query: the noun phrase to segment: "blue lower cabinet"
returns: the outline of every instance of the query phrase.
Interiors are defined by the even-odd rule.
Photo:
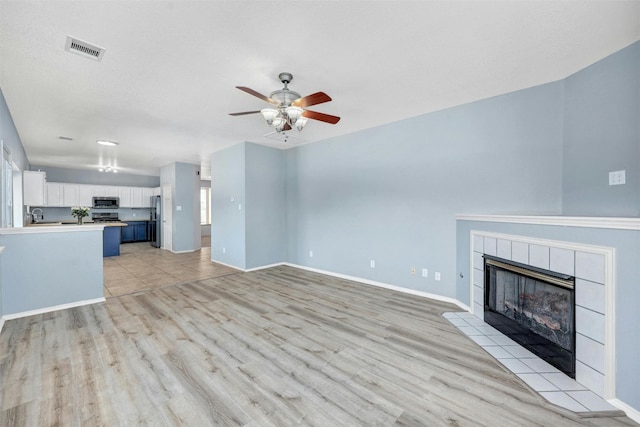
[[[129,225],[125,226],[119,227],[121,230],[121,243],[135,242],[134,235],[134,228],[131,224],[133,223],[126,223]]]
[[[135,241],[146,241],[148,240],[147,233],[147,226],[148,226],[147,222],[140,222],[134,226],[134,237]]]
[[[141,242],[148,241],[148,234],[147,230],[148,226],[148,221],[127,221],[128,226],[122,227],[121,234],[121,243],[137,242]]]
[[[103,233],[103,257],[116,256],[120,256],[120,229],[127,227],[109,226],[105,226]]]

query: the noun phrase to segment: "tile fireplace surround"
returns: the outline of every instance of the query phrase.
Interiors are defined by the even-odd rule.
[[[537,390],[535,378],[528,378],[539,373],[534,369],[515,371],[509,366],[524,367],[515,356],[506,353],[500,357],[501,353],[493,355],[515,373],[533,381],[531,386],[552,402],[579,412],[579,404],[572,408],[578,394],[592,393],[613,403],[617,402],[616,395],[616,273],[617,269],[616,248],[612,245],[580,241],[556,240],[548,237],[555,235],[548,230],[560,226],[558,237],[566,237],[566,227],[590,228],[620,230],[640,230],[640,218],[603,218],[485,215],[461,215],[456,218],[459,222],[474,221],[457,231],[467,233],[469,246],[469,313],[465,320],[449,319],[466,327],[474,324],[479,332],[493,330],[483,322],[484,308],[484,255],[491,255],[535,267],[575,276],[576,366],[576,377],[574,382],[567,376],[561,373],[572,386],[563,392],[563,388],[550,386],[548,390]],[[471,331],[470,339],[489,341],[494,336],[482,336]],[[614,409],[602,399],[601,403],[582,406]],[[561,399],[552,400],[553,395],[550,391],[562,393]],[[502,351],[493,347],[487,347],[487,352]],[[548,232],[535,232],[536,226]],[[620,409],[632,409],[637,417],[637,408],[624,408]],[[565,399],[569,405],[560,404]],[[488,345],[497,346],[492,340]]]

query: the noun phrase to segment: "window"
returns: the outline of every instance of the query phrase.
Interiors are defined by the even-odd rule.
[[[207,225],[211,224],[211,189],[208,187],[201,187],[200,196],[200,207],[201,225]]]

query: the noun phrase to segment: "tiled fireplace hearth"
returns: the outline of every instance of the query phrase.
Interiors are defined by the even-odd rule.
[[[611,319],[607,315],[614,296],[613,269],[615,252],[612,248],[582,245],[566,242],[535,239],[522,236],[506,235],[482,232],[472,232],[472,284],[471,288],[472,314],[483,320],[484,308],[484,255],[490,255],[517,262],[522,264],[569,275],[575,278],[576,381],[602,397],[606,397],[607,375],[613,375],[611,364],[607,363],[607,354],[613,351],[613,334],[607,334],[607,321]]]
[[[514,215],[465,215],[456,215],[457,257],[458,275],[455,294],[469,312],[449,314],[449,320],[496,359],[549,401],[577,412],[611,410],[612,406],[622,410],[636,422],[640,422],[640,395],[637,359],[640,318],[637,302],[640,297],[640,217],[586,217]],[[575,381],[485,322],[485,259],[497,257],[498,261],[524,269],[515,273],[532,270],[542,273],[558,273],[574,284],[574,292],[575,343],[571,356],[575,356]],[[559,304],[551,311],[551,302],[565,301],[557,296],[547,301],[542,314],[532,322],[521,316],[532,313],[528,303],[521,303],[519,314],[510,311],[512,296],[533,301],[539,298],[528,297],[526,281],[505,282],[504,303],[498,312],[539,333],[540,319],[556,319],[561,326],[566,318],[556,316]],[[542,348],[531,348],[531,342],[517,330],[504,329],[500,322],[498,327],[536,352]],[[543,357],[559,365],[542,350]],[[541,324],[559,326],[552,320]],[[502,273],[502,280],[512,276]],[[563,326],[559,330],[569,330]]]

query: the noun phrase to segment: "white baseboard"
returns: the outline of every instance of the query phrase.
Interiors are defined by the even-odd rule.
[[[4,325],[5,320],[3,316],[1,319],[0,317],[0,334],[2,331],[2,329]]]
[[[248,271],[246,270],[233,265],[216,260],[215,261],[212,257],[211,262],[222,265],[228,267],[244,272]]]
[[[443,296],[426,292],[414,290],[402,287],[353,276],[346,275],[300,265],[288,263],[283,263],[279,265],[285,265],[335,277],[353,281],[365,284],[392,290],[404,293],[435,300],[454,304],[466,311],[470,311],[470,307],[453,298]]]
[[[242,271],[249,272],[257,271],[261,270],[274,267],[285,265],[289,265],[289,264],[282,262],[278,263],[276,263],[268,265],[261,266],[249,269],[244,270]]]
[[[94,299],[79,301],[71,303],[48,307],[43,308],[39,309],[4,315],[2,319],[3,324],[5,320],[9,320],[41,314],[71,308],[105,302],[106,301],[104,297]]]
[[[384,288],[404,293],[435,300],[454,304],[467,312],[471,311],[470,307],[454,298],[446,297],[440,295],[419,291],[375,281],[358,277],[341,274],[333,272],[285,262],[276,263],[257,267],[249,269],[242,269],[235,266],[211,259],[212,262],[227,266],[245,272],[251,272],[284,265],[305,270],[353,281],[365,284]]]
[[[640,410],[632,407],[616,398],[607,400],[609,403],[625,412],[627,416],[635,421],[635,422],[640,423]]]

